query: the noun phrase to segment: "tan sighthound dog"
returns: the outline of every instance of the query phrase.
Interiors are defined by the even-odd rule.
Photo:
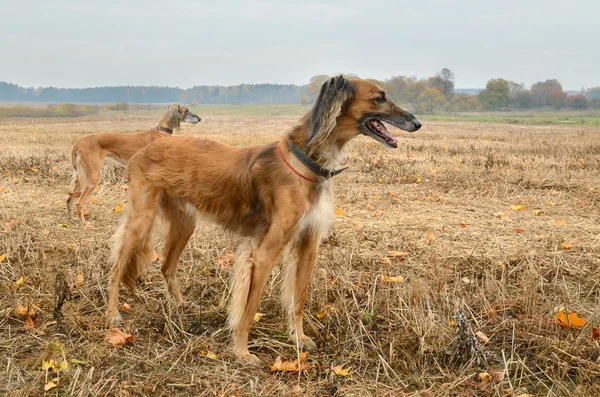
[[[72,152],[72,165],[74,169],[70,193],[66,202],[68,215],[72,217],[72,201],[78,197],[76,206],[80,221],[84,225],[86,224],[84,216],[84,205],[98,184],[101,176],[101,169],[103,158],[108,157],[125,167],[130,159],[140,149],[157,139],[170,136],[174,130],[179,130],[181,122],[198,123],[201,119],[192,113],[184,106],[176,104],[171,104],[157,127],[144,132],[129,134],[109,132],[93,134],[82,138],[75,143]]]
[[[324,83],[312,109],[295,127],[277,142],[266,146],[235,148],[208,140],[188,137],[176,137],[156,141],[141,150],[131,160],[128,167],[129,187],[129,207],[116,234],[107,307],[107,319],[111,322],[119,321],[118,304],[119,287],[121,282],[131,288],[152,255],[150,240],[155,217],[158,213],[164,218],[165,240],[161,269],[169,291],[179,304],[183,301],[175,278],[180,255],[194,231],[196,213],[205,215],[216,223],[245,237],[245,242],[237,252],[229,314],[229,324],[232,329],[235,355],[253,362],[259,360],[248,351],[249,330],[273,266],[285,248],[289,251],[292,259],[282,285],[282,301],[289,315],[289,339],[305,348],[314,348],[315,344],[303,331],[303,308],[321,237],[327,232],[331,222],[334,208],[331,177],[338,173],[346,158],[344,147],[351,140],[362,133],[392,148],[397,148],[397,140],[387,130],[382,121],[409,132],[418,130],[422,125],[413,115],[397,107],[375,83],[364,80],[339,76]]]

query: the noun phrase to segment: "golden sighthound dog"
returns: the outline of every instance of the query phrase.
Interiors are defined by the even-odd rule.
[[[140,149],[157,139],[169,136],[175,130],[179,130],[181,122],[198,123],[201,119],[192,113],[184,106],[176,104],[171,104],[157,127],[147,131],[133,134],[127,134],[112,132],[99,133],[83,137],[75,143],[72,152],[72,165],[74,169],[71,190],[66,202],[68,215],[72,217],[72,201],[78,197],[76,206],[81,223],[85,226],[84,209],[85,203],[96,187],[100,179],[102,162],[105,157],[109,157],[119,164],[126,166],[130,158]]]
[[[131,160],[128,167],[130,206],[116,235],[107,307],[107,319],[111,322],[119,321],[118,300],[120,282],[131,288],[152,254],[150,239],[155,216],[160,213],[166,226],[162,270],[169,291],[179,304],[183,301],[176,279],[176,271],[180,255],[194,231],[196,212],[227,228],[246,237],[236,256],[228,323],[232,329],[235,355],[253,362],[259,359],[248,351],[249,330],[274,263],[287,246],[292,258],[282,285],[282,301],[289,315],[289,338],[304,348],[314,348],[316,344],[304,334],[302,319],[308,284],[315,262],[320,239],[329,228],[334,210],[331,177],[340,171],[346,157],[343,147],[360,133],[371,137],[389,147],[397,148],[397,140],[387,130],[382,121],[409,132],[418,130],[422,125],[413,115],[397,107],[376,84],[364,80],[339,76],[324,83],[312,109],[292,130],[275,143],[264,146],[237,148],[203,139],[178,137],[156,141],[142,149]]]

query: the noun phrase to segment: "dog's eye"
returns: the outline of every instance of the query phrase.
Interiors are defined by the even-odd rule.
[[[384,93],[382,93],[382,94],[378,96],[375,100],[379,103],[384,103],[386,102],[386,98]]]

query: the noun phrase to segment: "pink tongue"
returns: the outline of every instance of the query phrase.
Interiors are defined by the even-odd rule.
[[[380,133],[386,137],[386,139],[392,142],[397,142],[397,139],[390,134],[387,130],[384,124],[378,121],[379,120],[374,120],[373,123]]]

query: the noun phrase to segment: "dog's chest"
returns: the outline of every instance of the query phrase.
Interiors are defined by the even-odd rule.
[[[332,189],[327,180],[322,186],[317,199],[308,211],[302,217],[299,222],[299,231],[304,231],[308,229],[315,232],[322,236],[327,233],[331,225],[333,218],[334,205]]]

